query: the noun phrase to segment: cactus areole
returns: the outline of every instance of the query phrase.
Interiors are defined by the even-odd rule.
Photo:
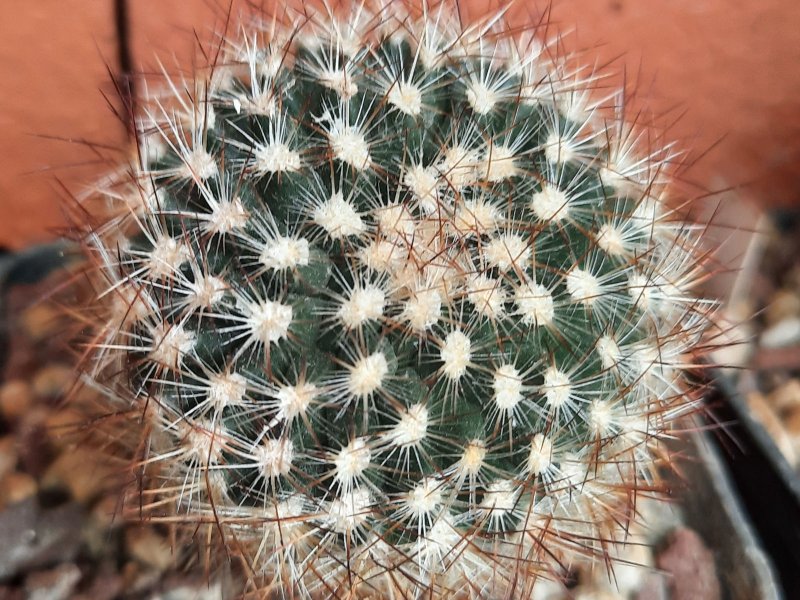
[[[226,36],[214,65],[149,87],[137,117],[138,155],[95,190],[107,216],[86,235],[100,311],[90,376],[107,388],[110,408],[137,415],[127,424],[144,476],[135,501],[137,513],[207,529],[209,540],[243,559],[252,585],[290,597],[529,597],[538,577],[556,577],[581,560],[602,559],[608,545],[624,539],[637,493],[655,486],[655,458],[678,417],[695,408],[683,373],[709,319],[710,304],[689,291],[700,273],[697,229],[678,220],[665,201],[674,153],[669,146],[656,149],[608,103],[594,75],[575,68],[535,31],[514,33],[501,17],[462,27],[450,5],[413,7],[395,3],[248,19]]]

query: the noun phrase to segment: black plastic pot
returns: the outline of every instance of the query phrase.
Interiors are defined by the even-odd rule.
[[[719,372],[707,402],[717,420],[723,427],[702,436],[703,442],[697,447],[705,466],[709,467],[709,476],[720,482],[730,481],[730,490],[720,490],[722,505],[729,504],[733,515],[740,512],[730,527],[743,529],[743,543],[747,533],[744,529],[751,529],[753,547],[761,549],[773,566],[774,583],[787,599],[800,597],[800,479],[787,462],[763,426],[753,418],[744,399],[729,376]],[[703,506],[698,506],[698,530],[705,520],[715,521],[716,517],[711,510],[703,511]],[[724,537],[724,529],[712,525],[707,535]],[[687,495],[686,501],[694,504],[702,501],[693,491]],[[724,560],[730,568],[736,570],[742,565],[735,560]],[[741,598],[761,598],[766,596],[752,595]],[[746,557],[748,550],[745,546],[742,558]],[[765,571],[761,576],[768,577]]]
[[[787,597],[782,591],[773,563],[746,512],[731,476],[726,462],[722,457],[712,433],[698,433],[688,440],[686,451],[691,457],[681,468],[686,479],[681,483],[682,489],[678,494],[685,523],[700,534],[705,543],[714,554],[717,571],[724,599],[733,600],[779,600]]]

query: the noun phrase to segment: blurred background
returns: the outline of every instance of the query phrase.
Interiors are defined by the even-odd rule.
[[[701,217],[714,223],[704,240],[715,251],[707,292],[721,299],[720,326],[730,345],[711,360],[732,367],[729,385],[708,399],[720,429],[721,457],[697,459],[710,471],[686,477],[718,482],[719,469],[729,468],[731,489],[690,490],[686,512],[703,539],[675,538],[653,556],[637,559],[674,574],[668,596],[653,596],[646,586],[633,593],[600,598],[714,598],[715,565],[721,579],[743,578],[723,596],[743,599],[770,598],[767,582],[783,580],[787,590],[798,584],[798,546],[791,536],[800,536],[800,214],[800,3],[795,0],[520,0],[510,6],[507,20],[517,26],[549,21],[548,32],[563,34],[563,49],[582,52],[583,62],[611,68],[626,91],[628,117],[651,120],[685,151],[682,177]],[[153,528],[129,528],[108,536],[115,499],[103,496],[109,474],[86,470],[92,457],[66,443],[57,433],[71,417],[57,410],[75,378],[71,359],[55,341],[64,325],[52,308],[38,303],[42,289],[6,290],[10,281],[27,283],[38,277],[26,249],[64,233],[68,200],[126,156],[126,120],[117,87],[124,86],[124,72],[147,74],[205,63],[197,42],[213,47],[213,32],[221,30],[230,4],[234,15],[246,0],[61,0],[19,3],[0,23],[0,206],[0,249],[22,250],[26,262],[0,262],[0,314],[0,354],[7,358],[0,387],[0,599],[32,597],[61,585],[65,592],[35,598],[222,598],[224,587],[198,587],[197,580],[162,583],[175,564],[168,535]],[[460,0],[464,21],[497,8],[497,3]],[[22,548],[25,531],[40,530],[42,544],[13,556],[5,549]],[[762,544],[767,553],[757,560],[741,554]],[[157,595],[187,585],[187,595]],[[677,583],[696,584],[707,588],[676,588]]]

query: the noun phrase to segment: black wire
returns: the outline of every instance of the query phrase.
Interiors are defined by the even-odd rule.
[[[126,125],[129,136],[135,135],[134,107],[135,91],[135,81],[131,46],[129,9],[127,0],[114,0],[114,18],[117,41],[117,55],[119,72],[117,78],[117,87],[123,106],[127,122]]]

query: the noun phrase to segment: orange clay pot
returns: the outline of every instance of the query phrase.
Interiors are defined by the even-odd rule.
[[[586,58],[601,65],[611,61],[625,69],[629,86],[638,90],[630,105],[632,112],[646,104],[684,148],[691,148],[687,178],[709,189],[743,185],[751,199],[763,206],[800,202],[800,4],[794,0],[763,0],[757,3],[733,0],[561,0],[533,9],[521,1],[510,7],[509,20],[524,25],[549,9],[552,31],[568,32],[565,47],[587,49]],[[119,108],[110,73],[118,68],[112,1],[39,0],[14,6],[13,17],[0,20],[0,131],[0,204],[6,211],[0,222],[0,245],[16,248],[51,237],[64,225],[63,199],[109,167],[109,149],[123,145],[126,129],[109,107]],[[215,24],[222,24],[225,11],[207,0],[130,0],[133,59],[146,70],[156,68],[158,55],[168,69],[204,61],[194,47],[194,30],[200,39],[208,40]],[[463,0],[463,13],[476,14],[489,9],[483,1]],[[95,143],[103,150],[94,150],[80,141]]]

